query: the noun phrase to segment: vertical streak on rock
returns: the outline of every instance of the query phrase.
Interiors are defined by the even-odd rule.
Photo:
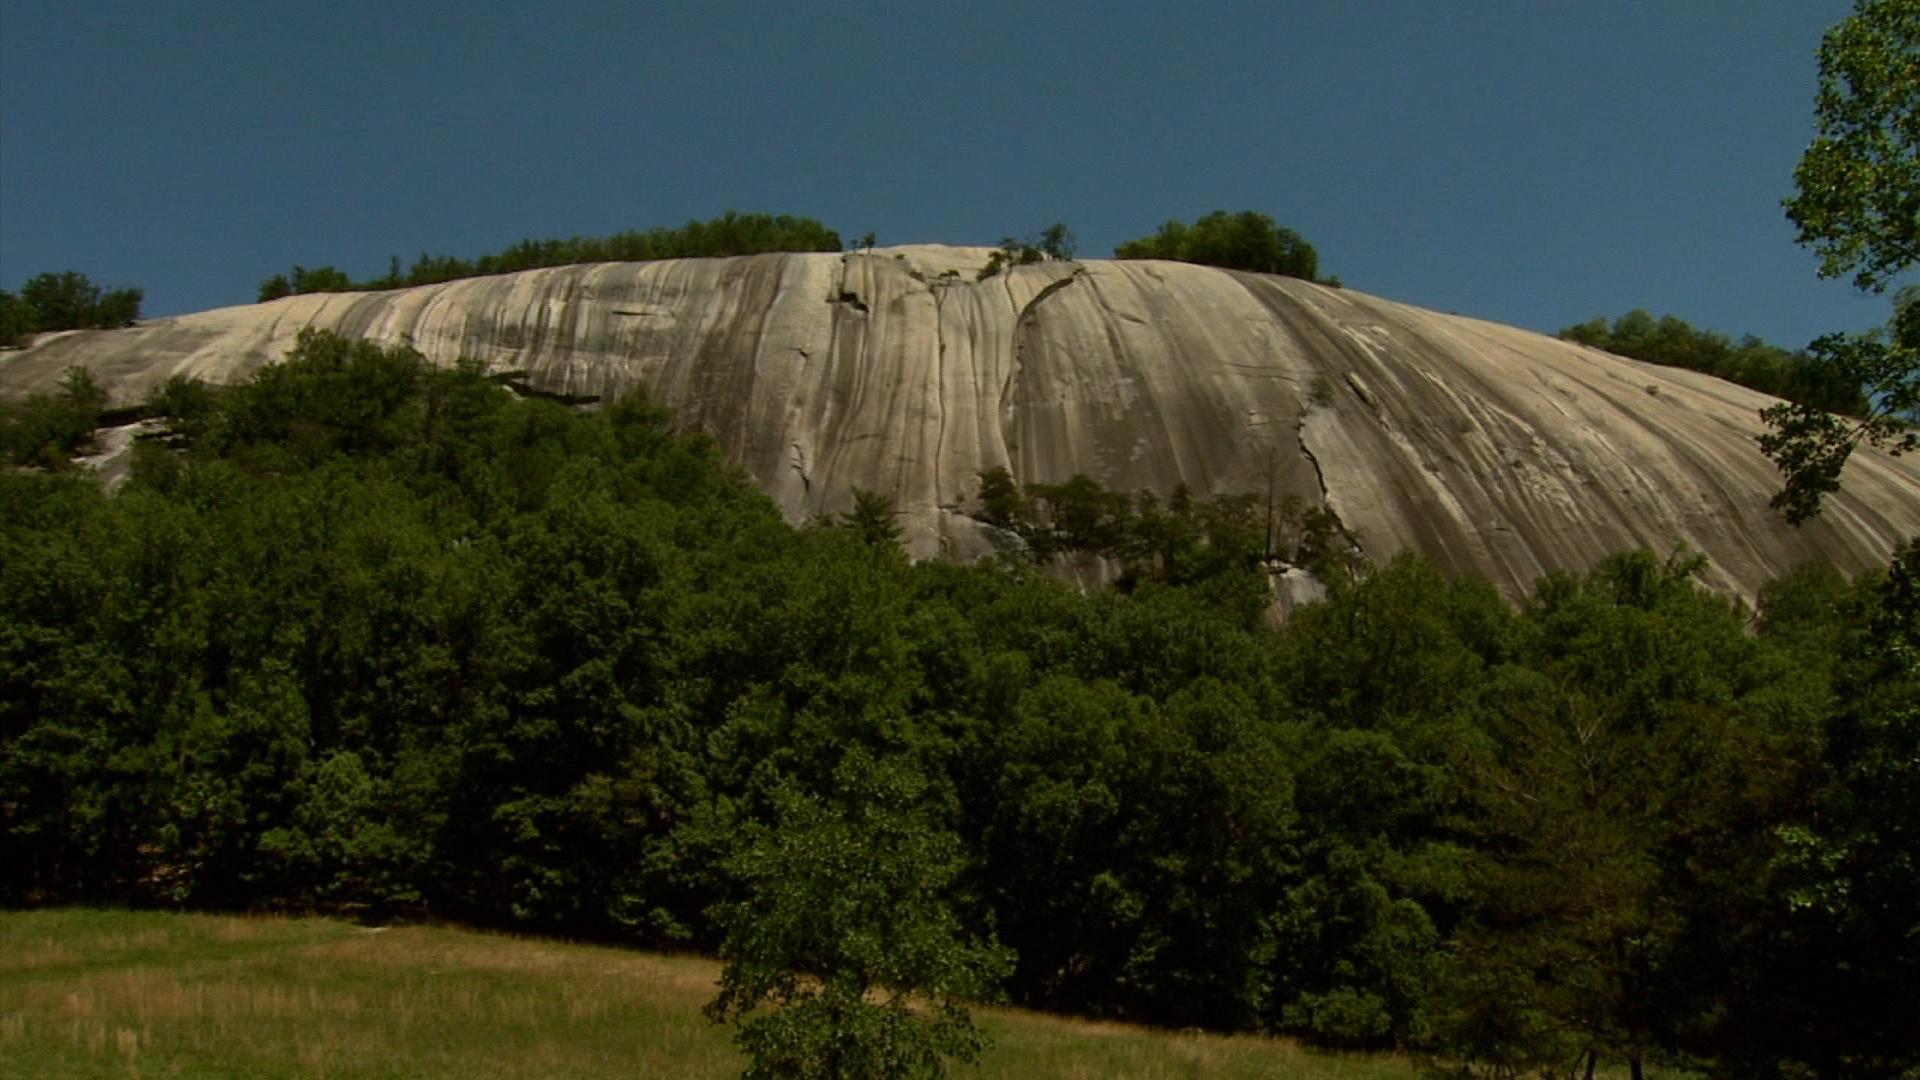
[[[527,366],[531,375],[544,377],[551,381],[550,373],[543,369],[547,361],[547,337],[551,306],[550,288],[547,280],[536,279],[539,284],[537,292],[536,314],[527,356]],[[559,381],[561,391],[565,392],[571,389],[563,376]]]
[[[843,289],[846,264],[844,255],[838,260],[836,273],[827,298],[830,312],[825,357],[818,385],[822,388],[820,395],[820,410],[816,431],[823,432],[830,430],[829,425],[834,415],[834,382],[839,366],[838,343],[841,313],[838,305],[833,303]]]
[[[932,464],[932,482],[935,508],[944,504],[941,477],[945,459],[944,453],[947,419],[947,409],[945,391],[945,369],[946,349],[944,334],[941,290],[929,283],[928,288],[934,302],[934,326],[936,341],[935,390],[936,420],[936,436]]]
[[[1002,415],[1002,445],[1008,442],[1006,429],[1008,420],[1005,414],[1012,392],[1012,388],[1020,373],[1020,363],[1018,321],[1021,309],[1014,297],[1008,279],[1012,273],[1008,270],[1003,272],[1001,279],[1008,303],[1008,309],[1014,316],[1011,333],[1007,371],[1002,383],[999,404]]]

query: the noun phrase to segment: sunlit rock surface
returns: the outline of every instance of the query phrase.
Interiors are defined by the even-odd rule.
[[[569,266],[379,293],[310,295],[153,321],[129,329],[48,335],[26,351],[0,354],[0,397],[52,387],[71,364],[93,369],[121,404],[134,404],[176,372],[229,382],[282,355],[307,325],[416,348],[437,364],[472,355],[496,370],[524,370],[536,389],[605,397],[643,386],[687,424],[709,431],[793,518],[845,509],[854,485],[892,495],[914,554],[967,558],[990,549],[985,532],[970,516],[981,470],[1005,464],[1021,482],[1054,482],[1083,471],[1112,487],[1167,492],[1182,481],[1199,493],[1278,492],[1333,507],[1377,561],[1411,548],[1451,570],[1480,572],[1516,596],[1548,569],[1582,570],[1613,550],[1688,544],[1709,555],[1708,583],[1749,597],[1765,579],[1818,556],[1852,571],[1883,563],[1897,541],[1920,534],[1920,464],[1861,451],[1821,522],[1792,530],[1766,506],[1780,478],[1754,446],[1767,396],[1703,375],[1634,362],[1522,330],[1294,280],[1164,262],[1046,262],[975,281],[990,249],[911,246],[862,252]]]

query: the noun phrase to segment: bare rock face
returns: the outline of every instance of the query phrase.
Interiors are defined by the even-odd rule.
[[[1164,262],[1048,261],[976,280],[990,249],[911,246],[868,251],[569,266],[377,293],[315,294],[149,322],[129,329],[48,335],[26,350],[0,356],[0,397],[51,388],[70,365],[89,367],[122,405],[136,403],[176,372],[230,382],[283,355],[307,325],[417,349],[437,364],[472,355],[496,370],[523,370],[539,390],[604,397],[643,387],[688,425],[707,430],[793,518],[846,509],[854,485],[893,496],[913,554],[967,559],[990,549],[984,530],[971,516],[980,471],[1004,464],[1020,482],[1056,482],[1082,471],[1111,487],[1169,492],[1182,481],[1199,494],[1275,491],[1334,509],[1375,560],[1416,549],[1449,570],[1478,572],[1517,596],[1549,569],[1583,570],[1614,550],[1689,544],[1709,556],[1708,583],[1749,597],[1766,579],[1816,557],[1852,572],[1884,562],[1897,542],[1920,534],[1920,465],[1876,452],[1858,452],[1821,520],[1794,530],[1766,506],[1780,479],[1754,442],[1769,397],[1701,374],[1640,363],[1526,331],[1291,279]]]

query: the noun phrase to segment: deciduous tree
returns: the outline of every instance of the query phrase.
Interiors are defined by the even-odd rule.
[[[1920,0],[1857,0],[1854,13],[1828,31],[1820,48],[1820,88],[1816,106],[1817,137],[1804,154],[1795,174],[1797,194],[1784,203],[1802,242],[1820,254],[1822,277],[1852,274],[1856,288],[1879,293],[1920,261]],[[1772,431],[1761,438],[1762,449],[1785,473],[1785,487],[1773,503],[1796,523],[1818,514],[1822,497],[1838,488],[1841,471],[1855,447],[1863,442],[1905,453],[1920,445],[1912,430],[1920,415],[1920,304],[1898,303],[1891,328],[1881,335],[1830,335],[1813,344],[1816,366],[1859,388],[1871,405],[1868,416],[1857,422],[1843,421],[1806,405],[1776,406],[1762,413]]]

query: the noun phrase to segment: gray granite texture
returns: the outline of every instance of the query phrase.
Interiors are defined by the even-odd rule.
[[[1481,573],[1517,597],[1548,569],[1582,570],[1613,550],[1688,544],[1709,556],[1708,584],[1750,598],[1764,579],[1820,556],[1851,572],[1882,563],[1899,540],[1920,535],[1920,462],[1861,451],[1821,521],[1794,530],[1766,506],[1780,479],[1754,442],[1766,396],[1705,375],[1631,361],[1540,334],[1297,280],[1158,261],[1048,261],[975,280],[991,249],[919,245],[858,252],[568,266],[386,292],[309,295],[146,322],[133,328],[46,335],[27,349],[0,354],[0,398],[52,387],[71,364],[92,369],[121,404],[135,404],[175,372],[230,382],[283,355],[307,325],[416,348],[437,364],[472,355],[498,371],[524,370],[535,389],[605,397],[644,387],[687,426],[709,431],[793,519],[846,509],[855,485],[894,497],[913,554],[968,559],[990,549],[988,534],[970,515],[981,469],[1004,465],[1022,482],[1055,482],[1082,471],[1112,487],[1167,492],[1183,482],[1198,493],[1277,492],[1334,508],[1375,560],[1415,549],[1449,570]]]

